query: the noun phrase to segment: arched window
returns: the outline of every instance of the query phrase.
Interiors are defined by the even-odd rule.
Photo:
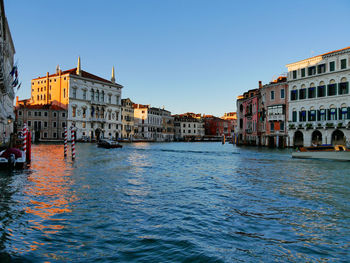
[[[320,106],[320,109],[318,111],[318,120],[321,121],[325,121],[327,116],[326,117],[326,113],[327,113],[325,108],[323,107],[325,106]]]
[[[316,91],[315,84],[313,83],[311,83],[309,88],[308,89],[308,96],[309,100],[311,98],[315,98],[316,96]]]
[[[341,108],[339,110],[339,119],[342,120],[346,120],[348,117],[348,111],[349,109],[345,103],[343,103],[342,105],[341,103]]]
[[[297,110],[294,108],[292,112],[292,122],[297,122]]]
[[[297,100],[298,98],[298,91],[296,86],[293,86],[292,90],[291,91],[291,101]]]
[[[317,97],[325,97],[326,93],[326,87],[324,81],[321,81],[319,84],[318,88],[317,86]]]
[[[305,122],[306,120],[306,109],[305,108],[301,108],[301,110],[299,112],[299,121],[301,122]]]
[[[348,94],[349,92],[349,83],[348,83],[346,78],[344,76],[341,80],[341,82],[337,85],[339,85],[338,92],[339,95]]]
[[[90,92],[91,94],[91,101],[95,100],[94,99],[94,90],[92,88]]]
[[[336,106],[332,104],[329,109],[328,112],[328,120],[337,120],[337,110]]]

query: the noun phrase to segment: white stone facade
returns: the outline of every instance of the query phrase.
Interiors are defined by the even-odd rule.
[[[78,75],[71,75],[69,86],[69,95],[68,116],[67,123],[68,127],[72,126],[76,127],[76,136],[78,140],[83,139],[91,139],[106,138],[117,139],[121,137],[122,120],[121,119],[121,94],[122,86],[115,83],[109,83],[82,77]]]
[[[350,47],[344,49],[335,51],[287,65],[288,69],[289,99],[288,142],[290,146],[308,146],[318,144],[342,144],[349,143],[350,135],[350,95],[349,91],[350,69]]]
[[[175,129],[175,139],[178,140],[182,140],[186,138],[194,137],[198,138],[202,138],[205,134],[204,122],[201,120],[195,118],[179,117],[175,117],[174,123]]]

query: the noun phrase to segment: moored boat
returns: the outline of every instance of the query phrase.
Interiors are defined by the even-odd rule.
[[[16,148],[9,148],[0,152],[0,168],[10,169],[19,168],[23,168],[26,163],[26,153],[23,151]]]
[[[105,139],[101,139],[97,144],[98,147],[103,148],[111,149],[112,148],[122,148],[122,145],[115,141]]]
[[[297,151],[292,153],[292,157],[295,158],[303,158],[322,159],[334,160],[345,161],[350,161],[350,150],[345,147],[346,146],[341,145],[337,145],[335,146],[322,146],[304,147],[300,147]]]

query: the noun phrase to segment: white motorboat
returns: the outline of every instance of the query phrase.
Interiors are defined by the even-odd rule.
[[[303,158],[322,159],[334,160],[345,161],[350,161],[350,150],[345,147],[346,146],[341,145],[337,145],[335,146],[323,146],[305,147],[301,147],[296,151],[292,153],[292,157],[295,158]]]

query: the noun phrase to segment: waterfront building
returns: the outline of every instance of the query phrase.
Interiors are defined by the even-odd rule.
[[[166,110],[163,108],[161,112],[162,114],[162,129],[163,141],[174,141],[174,135],[175,131],[174,124],[174,118],[175,117],[171,116],[171,112]]]
[[[265,146],[274,147],[286,147],[288,135],[287,130],[286,123],[288,120],[288,90],[287,77],[281,76],[274,80],[268,84],[264,85],[260,88],[261,99],[259,105],[260,105],[259,128],[261,132],[261,144]]]
[[[205,133],[204,124],[203,119],[202,119],[200,114],[188,113],[184,113],[186,114],[174,115],[175,140],[200,140],[204,137]]]
[[[253,89],[246,92],[241,96],[237,97],[237,116],[238,124],[237,128],[238,144],[256,145],[260,145],[261,141],[261,134],[258,123],[259,119],[259,111],[260,89]],[[259,87],[261,87],[261,82],[259,82]]]
[[[135,131],[135,138],[157,141],[166,141],[173,140],[173,131],[172,133],[173,120],[170,112],[159,108],[149,106],[151,105],[133,104],[134,109]]]
[[[15,95],[13,85],[14,79],[11,73],[14,67],[14,59],[15,49],[4,8],[4,1],[2,0],[0,2],[0,146],[4,146],[8,144],[10,140],[10,136],[13,131],[13,124],[15,117],[13,108],[13,104]]]
[[[216,117],[212,115],[203,115],[204,126],[205,130],[205,135],[208,136],[224,136],[228,137],[232,136],[233,128],[233,122],[230,120],[226,120]]]
[[[128,98],[126,99],[122,99],[121,102],[122,107],[121,108],[122,131],[122,138],[127,139],[132,139],[132,138],[134,135],[134,113],[133,102]]]
[[[15,109],[16,122],[16,127],[17,131],[22,130],[23,128],[23,124],[26,123],[28,128],[31,132],[33,141],[62,141],[64,138],[64,129],[67,124],[67,117],[68,115],[67,110],[57,105],[48,104],[38,105],[33,105],[29,103],[29,100],[18,101],[18,97],[17,97]]]
[[[237,124],[237,113],[235,112],[227,112],[229,113],[224,113],[224,116],[221,117],[221,119],[228,120],[230,121],[230,124],[232,132],[234,132],[236,130]]]
[[[295,147],[304,145],[305,146],[320,144],[342,144],[349,143],[350,135],[350,97],[349,90],[350,68],[350,47],[337,50],[285,65],[288,69],[289,99],[289,109],[288,132],[289,145]]]
[[[114,66],[112,69],[112,75],[110,81],[92,74],[81,69],[80,57],[79,56],[77,68],[61,71],[58,65],[54,74],[47,73],[45,77],[39,77],[31,80],[31,105],[43,105],[50,104],[59,106],[68,110],[67,127],[76,127],[76,139],[99,139],[100,137],[119,138],[121,134],[122,121],[121,120],[121,91],[123,86],[115,82]]]

